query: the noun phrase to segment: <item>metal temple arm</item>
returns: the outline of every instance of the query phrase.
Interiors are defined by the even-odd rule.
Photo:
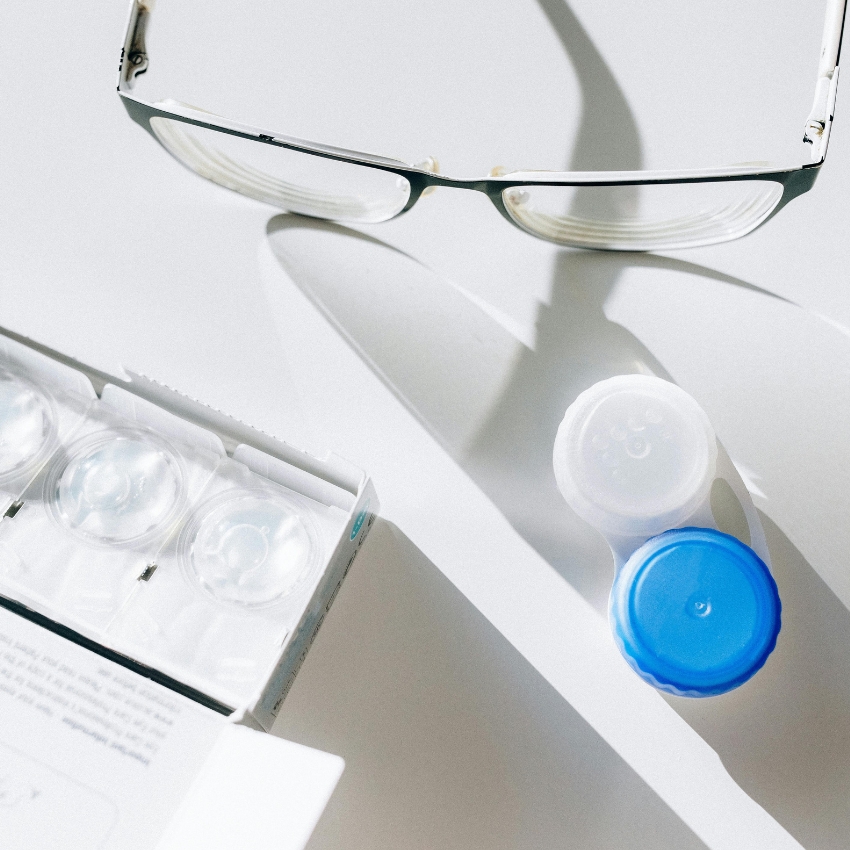
[[[839,60],[844,24],[847,0],[828,0],[816,89],[813,105],[806,122],[804,141],[812,145],[811,157],[813,161],[821,161],[825,158],[832,121],[839,74]]]
[[[145,42],[145,35],[150,16],[153,10],[156,0],[132,0],[119,69],[118,88],[119,92],[132,90],[136,78],[148,69],[148,57]]]

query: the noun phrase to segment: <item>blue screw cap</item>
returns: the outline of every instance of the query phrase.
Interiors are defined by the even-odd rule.
[[[700,697],[716,695],[736,688],[752,677],[763,665],[774,648],[781,625],[781,604],[776,585],[767,567],[752,549],[733,537],[711,529],[689,528],[670,530],[650,539],[634,552],[616,578],[610,598],[610,621],[616,642],[627,661],[642,678],[659,689],[679,696]]]

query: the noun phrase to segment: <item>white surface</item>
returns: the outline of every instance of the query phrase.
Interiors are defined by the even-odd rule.
[[[278,731],[345,757],[349,768],[312,842],[313,848],[487,847],[844,848],[850,825],[850,573],[847,569],[850,456],[844,436],[850,403],[850,300],[846,293],[850,164],[840,93],[828,162],[816,188],[746,240],[669,257],[563,252],[512,229],[481,195],[440,190],[395,222],[356,232],[287,218],[201,181],[176,163],[124,115],[113,82],[126,9],[122,0],[90,0],[33,11],[3,6],[0,273],[2,323],[103,367],[133,366],[308,449],[331,448],[373,472],[386,519],[373,530],[285,705]],[[790,3],[606,4],[549,0],[427,5],[251,2],[243,5],[162,1],[155,15],[149,91],[294,134],[418,161],[433,153],[448,174],[481,174],[497,163],[510,168],[686,167],[806,156],[799,141],[814,91],[823,10]],[[632,676],[613,648],[602,613],[611,579],[610,556],[601,539],[568,513],[550,475],[551,441],[568,402],[597,379],[636,369],[670,376],[697,399],[756,493],[784,606],[782,635],[775,657],[745,689],[707,702],[666,701]]]
[[[270,284],[268,294],[293,348],[289,353],[293,376],[305,406],[312,400],[317,412],[331,404],[347,411],[345,423],[331,422],[332,432],[324,438],[348,439],[382,485],[382,512],[397,524],[435,565],[454,583],[597,732],[710,847],[794,847],[796,843],[732,782],[714,752],[666,705],[661,696],[636,678],[614,647],[604,618],[513,528],[502,511],[438,445],[402,405],[377,407],[386,388],[366,365],[343,363],[344,343],[319,315],[307,325],[305,311],[297,326],[289,319],[299,291],[282,277]],[[548,463],[545,478],[522,482],[511,492],[496,495],[534,513],[546,503],[537,489],[547,484],[557,498],[557,513],[568,516]],[[334,352],[339,364],[333,372],[317,374],[311,370],[311,343]],[[595,564],[599,580],[611,584],[611,554],[605,550]],[[470,472],[484,478],[490,468],[476,468],[474,453],[469,463]],[[398,480],[394,471],[401,457],[406,459],[404,481]],[[423,510],[423,493],[440,493],[440,498]],[[318,269],[322,251],[313,252],[311,268]],[[351,273],[346,281],[363,283],[363,276]],[[352,269],[370,268],[366,264],[350,263]]]

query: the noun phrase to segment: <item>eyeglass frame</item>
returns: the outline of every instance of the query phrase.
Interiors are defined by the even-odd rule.
[[[754,166],[736,166],[664,171],[588,171],[572,172],[538,171],[516,172],[503,176],[492,173],[484,178],[452,178],[424,165],[414,165],[378,155],[316,143],[240,123],[181,104],[167,108],[141,99],[131,94],[136,78],[148,71],[149,59],[145,42],[146,31],[156,0],[132,0],[119,66],[117,90],[130,117],[160,142],[150,122],[155,118],[168,119],[264,144],[392,173],[407,180],[410,190],[406,204],[387,220],[398,217],[411,209],[427,190],[440,187],[474,190],[485,194],[507,221],[530,235],[546,239],[516,220],[507,209],[503,194],[507,189],[527,187],[617,187],[759,181],[778,183],[782,188],[782,196],[767,216],[743,235],[753,232],[768,222],[789,202],[812,188],[825,161],[833,122],[839,74],[839,62],[848,0],[828,0],[814,102],[806,122],[803,142],[812,145],[812,162],[790,167],[765,169]],[[597,250],[634,251],[632,247],[605,247]]]

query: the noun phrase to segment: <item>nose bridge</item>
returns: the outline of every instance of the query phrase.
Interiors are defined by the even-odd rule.
[[[437,173],[425,175],[425,184],[427,188],[447,188],[478,191],[489,195],[488,189],[490,181],[486,178],[482,179],[470,178],[456,178]]]
[[[492,177],[478,178],[457,178],[437,173],[424,174],[417,171],[410,182],[418,181],[421,188],[418,193],[412,195],[406,210],[411,208],[420,198],[427,197],[437,188],[444,189],[471,190],[485,196],[500,215],[512,225],[524,229],[508,212],[502,199],[502,190],[510,185],[495,181]]]

